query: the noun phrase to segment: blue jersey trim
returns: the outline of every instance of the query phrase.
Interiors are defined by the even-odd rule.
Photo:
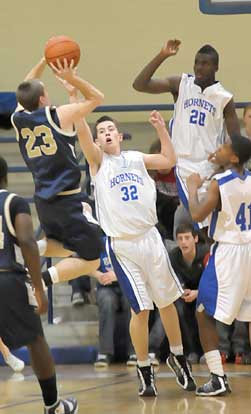
[[[179,198],[186,209],[189,211],[189,207],[188,200],[186,193],[184,191],[177,173],[176,171],[176,167],[175,166],[174,173],[175,171],[176,182],[178,193]],[[195,230],[199,230],[200,228],[199,224],[193,221],[193,226]]]
[[[212,252],[209,258],[208,264],[202,274],[199,285],[198,292],[197,304],[197,308],[202,304],[204,308],[206,313],[212,316],[214,316],[216,309],[218,293],[218,286],[217,275],[215,265],[215,256],[218,245],[218,243],[215,243],[212,248]]]
[[[243,175],[240,175],[237,171],[231,170],[231,173],[228,175],[221,178],[217,179],[218,184],[221,185],[222,185],[228,182],[237,178],[243,181],[245,181],[246,178],[251,175],[251,172],[249,170],[245,169]]]
[[[136,314],[138,314],[141,310],[135,294],[126,274],[123,269],[119,263],[111,246],[111,239],[109,236],[108,238],[109,254],[112,264],[115,273],[121,288],[126,297],[127,297],[131,307]]]
[[[211,218],[209,229],[209,237],[213,239],[218,218],[219,211],[218,210],[214,210],[216,211],[213,211]]]

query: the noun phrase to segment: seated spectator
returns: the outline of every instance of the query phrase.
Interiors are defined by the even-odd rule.
[[[73,306],[77,306],[90,303],[89,294],[91,290],[91,286],[90,277],[86,276],[81,276],[77,278],[69,281],[69,283],[72,287],[72,291],[71,300]]]
[[[123,294],[105,251],[101,256],[101,264],[99,270],[95,271],[92,275],[100,281],[97,284],[97,303],[99,315],[99,352],[95,363],[95,367],[107,367],[114,357],[115,349],[115,334],[116,320],[119,312],[123,312],[123,321],[125,326],[122,336],[127,348],[126,352],[128,357],[127,364],[129,366],[136,366],[137,360],[131,341],[129,333],[130,311],[130,307],[126,297]]]
[[[174,169],[171,170],[149,171],[149,173],[154,180],[156,185],[157,194],[156,209],[157,209],[158,223],[157,227],[163,239],[173,240],[173,231],[174,215],[179,202],[175,176]],[[149,153],[154,154],[160,152],[160,141],[156,139],[153,143],[150,148]]]
[[[178,226],[176,230],[176,236],[178,247],[174,248],[169,254],[171,263],[184,289],[184,294],[182,298],[178,299],[175,303],[178,312],[182,334],[184,349],[191,363],[197,363],[200,357],[203,353],[200,342],[197,322],[195,314],[196,308],[196,302],[198,291],[198,287],[202,272],[206,264],[209,251],[209,247],[205,244],[198,241],[198,236],[193,227],[190,223],[183,223]]]
[[[248,328],[248,323],[235,320],[232,325],[227,325],[221,322],[217,321],[217,330],[219,338],[219,348],[221,355],[222,361],[223,363],[230,362],[234,360],[235,364],[251,364],[251,353]]]
[[[244,108],[243,115],[243,120],[244,126],[241,130],[241,135],[250,139],[251,141],[251,103]],[[246,169],[247,167],[251,172],[251,160],[249,160],[246,165]]]

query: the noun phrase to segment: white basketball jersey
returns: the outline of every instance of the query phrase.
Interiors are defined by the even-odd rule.
[[[178,98],[175,107],[174,120],[172,124],[172,141],[178,158],[188,159],[197,162],[207,160],[209,154],[213,152],[224,142],[226,133],[224,123],[223,110],[232,97],[232,95],[224,89],[222,85],[218,82],[206,88],[202,91],[200,87],[194,83],[195,77],[187,74],[183,74],[180,82]]]
[[[235,244],[240,244],[251,243],[251,172],[245,169],[245,174],[241,177],[236,171],[228,170],[223,173],[215,175],[214,177],[217,181],[219,186],[221,201],[221,210],[219,211],[215,210],[211,216],[209,231],[209,235],[216,241]]]
[[[100,169],[92,179],[94,186],[95,201],[97,218],[101,227],[108,236],[120,238],[142,234],[157,223],[156,206],[156,191],[154,182],[147,172],[143,159],[143,154],[135,151],[126,151],[117,156],[104,153],[102,163]]]

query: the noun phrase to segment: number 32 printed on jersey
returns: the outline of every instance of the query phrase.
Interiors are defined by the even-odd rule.
[[[131,185],[129,186],[125,186],[121,187],[121,191],[123,195],[122,198],[123,201],[135,200],[139,200],[138,199],[137,187],[135,185]]]

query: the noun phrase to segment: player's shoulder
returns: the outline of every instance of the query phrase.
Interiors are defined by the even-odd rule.
[[[192,74],[186,73],[182,73],[181,76],[181,81],[185,82],[186,83],[193,83],[195,78],[196,77]]]
[[[230,100],[233,96],[233,94],[229,91],[226,89],[225,88],[221,83],[221,81],[220,83],[219,81],[215,83],[214,86],[215,91],[219,94],[221,94],[229,98]]]
[[[247,169],[245,169],[243,174],[241,175],[236,171],[231,169],[227,169],[227,170],[221,173],[216,174],[213,178],[217,180],[219,186],[221,186],[233,180],[238,179],[243,181],[243,183],[246,179],[251,180],[251,172]]]

